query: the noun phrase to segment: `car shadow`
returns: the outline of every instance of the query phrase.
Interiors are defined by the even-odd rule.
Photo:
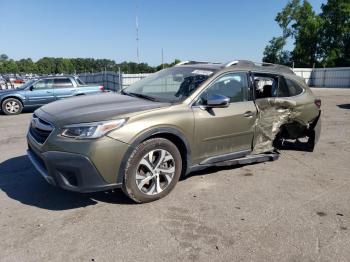
[[[340,107],[338,108],[345,109],[350,109],[350,104],[341,104],[336,106]]]
[[[9,197],[26,205],[34,206],[39,208],[51,210],[65,210],[72,209],[94,205],[100,202],[115,204],[133,204],[133,202],[123,194],[121,190],[117,190],[105,192],[89,193],[84,194],[66,191],[48,184],[33,167],[26,155],[12,158],[1,163],[0,164],[0,189]]]

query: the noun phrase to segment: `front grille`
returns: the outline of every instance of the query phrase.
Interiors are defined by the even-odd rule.
[[[30,125],[29,132],[32,137],[39,143],[41,144],[45,143],[46,140],[53,130],[53,126],[48,122],[44,120],[41,119],[34,114]]]

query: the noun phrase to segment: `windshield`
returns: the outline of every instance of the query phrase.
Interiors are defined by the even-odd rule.
[[[184,100],[194,92],[199,86],[201,84],[211,76],[215,72],[212,70],[207,70],[185,67],[173,67],[168,69],[162,70],[149,76],[144,79],[139,81],[124,89],[121,93],[140,96],[138,97],[150,98],[156,101],[178,102]]]
[[[27,82],[17,88],[18,89],[24,89],[32,85],[36,80],[31,80]]]

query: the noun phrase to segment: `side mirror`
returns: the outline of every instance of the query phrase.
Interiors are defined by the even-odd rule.
[[[230,102],[230,98],[229,98],[225,96],[221,95],[214,94],[216,95],[209,95],[206,101],[206,106],[210,108],[224,108],[229,106]]]
[[[29,89],[31,91],[33,91],[34,87],[32,86],[30,86]]]

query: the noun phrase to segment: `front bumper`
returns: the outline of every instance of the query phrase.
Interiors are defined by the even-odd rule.
[[[122,181],[118,177],[120,166],[124,155],[128,148],[128,144],[119,141],[108,137],[94,140],[76,140],[64,139],[57,135],[58,131],[54,130],[44,143],[40,143],[28,132],[27,136],[28,148],[28,157],[34,166],[45,179],[49,183],[67,190],[79,192],[91,192],[102,191],[120,187]]]
[[[30,160],[36,169],[49,184],[68,190],[72,191],[85,193],[90,192],[102,191],[120,187],[120,184],[111,184],[106,182],[89,159],[85,156],[73,153],[50,151],[42,153],[37,152],[35,149],[29,146],[27,153]]]

